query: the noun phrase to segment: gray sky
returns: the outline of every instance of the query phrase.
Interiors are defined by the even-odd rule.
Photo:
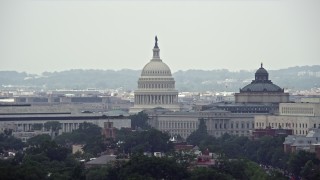
[[[158,35],[161,59],[166,62],[174,73],[179,70],[196,69],[213,70],[211,69],[250,70],[257,69],[262,61],[267,69],[277,69],[295,66],[320,65],[320,0],[237,0],[175,1],[132,1],[82,0],[0,0],[0,70],[15,70],[20,72],[39,73],[46,71],[58,71],[81,68],[86,69],[141,69],[151,59],[154,42],[154,36]]]

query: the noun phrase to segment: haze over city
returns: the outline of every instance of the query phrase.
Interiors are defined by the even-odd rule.
[[[263,0],[251,1],[220,1],[216,0],[208,1],[163,1],[113,1],[65,0],[55,1],[51,0],[39,1],[26,0],[22,1],[5,0],[0,2],[0,51],[1,71],[8,70],[22,71],[39,74],[45,71],[60,71],[72,69],[141,69],[152,57],[152,50],[155,35],[159,37],[160,56],[170,67],[173,72],[180,70],[195,69],[210,70],[214,69],[247,70],[255,70],[262,61],[267,69],[277,69],[295,66],[319,64],[320,50],[320,2],[316,0],[307,1],[297,0],[291,0],[267,1]]]

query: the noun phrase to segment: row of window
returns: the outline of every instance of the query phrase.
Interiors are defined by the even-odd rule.
[[[281,110],[282,113],[285,114],[312,114],[310,115],[314,114],[314,110],[313,108],[309,108],[295,107],[282,107]]]
[[[196,129],[198,127],[198,123],[196,122],[176,122],[164,121],[160,121],[159,124],[159,128],[162,129],[189,129],[189,128],[192,129]]]
[[[245,125],[245,123],[238,124],[240,123],[234,123],[236,124],[231,123],[231,129],[235,128],[236,129],[241,128],[242,129],[246,129],[244,128],[248,129],[252,128],[253,129],[254,128],[254,124],[253,122],[251,127],[250,128],[250,124],[248,121]]]
[[[154,71],[145,71],[145,73],[150,74],[150,73],[155,74],[169,75],[171,75],[170,71],[156,71],[152,70]]]
[[[269,127],[284,128],[284,127],[289,128],[308,128],[308,127],[307,123],[298,123],[300,124],[296,123],[268,123],[268,125]],[[265,123],[263,122],[258,122],[257,121],[256,126],[260,128],[264,128],[265,127]],[[315,124],[314,123],[314,128],[316,128],[315,126],[317,125]]]
[[[146,88],[150,89],[155,88],[159,89],[160,88],[174,88],[174,83],[166,84],[168,83],[160,84],[145,84],[139,83],[138,86],[138,88]]]

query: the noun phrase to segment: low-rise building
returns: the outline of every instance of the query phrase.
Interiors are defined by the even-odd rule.
[[[315,153],[318,159],[320,159],[320,128],[312,128],[306,136],[304,136],[290,135],[286,137],[284,143],[283,142],[284,148],[284,152],[289,153],[300,151],[302,150],[310,152]]]

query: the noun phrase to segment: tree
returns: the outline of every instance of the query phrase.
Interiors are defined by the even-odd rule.
[[[15,138],[15,137],[10,135],[0,134],[0,153],[3,153],[4,151],[11,150],[22,150],[22,149],[24,146],[23,142],[19,139]]]
[[[200,121],[199,126],[197,130],[191,133],[187,139],[187,142],[193,145],[199,145],[201,141],[206,139],[207,138],[208,138],[207,128],[205,123],[204,119],[200,119]]]
[[[210,180],[214,179],[225,180],[231,180],[233,179],[232,176],[215,169],[211,168],[205,168],[201,167],[199,168],[195,168],[191,173],[190,180]]]
[[[27,142],[28,145],[35,146],[39,145],[47,141],[50,141],[51,139],[50,135],[46,134],[41,134],[43,135],[38,135],[28,139]]]
[[[81,124],[80,124],[78,129],[77,129],[72,132],[68,133],[64,133],[56,137],[55,140],[58,144],[66,146],[70,146],[74,144],[84,144],[84,148],[83,149],[86,153],[90,153],[91,154],[96,155],[106,149],[106,145],[104,143],[104,139],[101,133],[101,128],[94,124],[85,122]]]
[[[120,144],[120,148],[126,153],[148,152],[168,152],[172,150],[173,146],[171,142],[169,142],[169,135],[162,132],[153,128],[150,129],[145,131],[130,131],[122,130],[117,133],[117,141],[122,143]]]
[[[320,165],[316,165],[311,161],[313,160],[309,160],[302,169],[300,173],[303,178],[307,180],[320,179]]]
[[[50,131],[51,132],[51,136],[53,140],[58,134],[59,129],[61,129],[61,125],[60,122],[56,121],[49,121],[44,124],[45,129]]]
[[[300,173],[305,174],[305,172],[306,172],[310,171],[310,167],[314,166],[311,164],[319,165],[319,161],[316,157],[314,153],[312,153],[304,151],[298,151],[297,153],[293,153],[290,158],[288,162],[288,167],[291,173],[292,172],[296,177],[300,176]]]
[[[118,168],[116,167],[112,170],[116,174],[109,174],[106,179],[133,179],[137,178],[150,179],[186,179],[189,174],[186,168],[177,163],[173,158],[167,158],[149,157],[142,155],[134,155],[128,163],[126,163]]]
[[[223,172],[230,175],[235,179],[243,180],[252,179],[267,180],[268,176],[257,164],[251,161],[240,159],[235,159],[233,160],[223,160],[219,162],[220,164],[218,169]]]
[[[150,125],[148,123],[148,116],[147,114],[143,112],[139,112],[138,114],[132,115],[129,117],[131,120],[131,127],[134,129],[140,129],[138,128],[145,129],[150,129]]]

